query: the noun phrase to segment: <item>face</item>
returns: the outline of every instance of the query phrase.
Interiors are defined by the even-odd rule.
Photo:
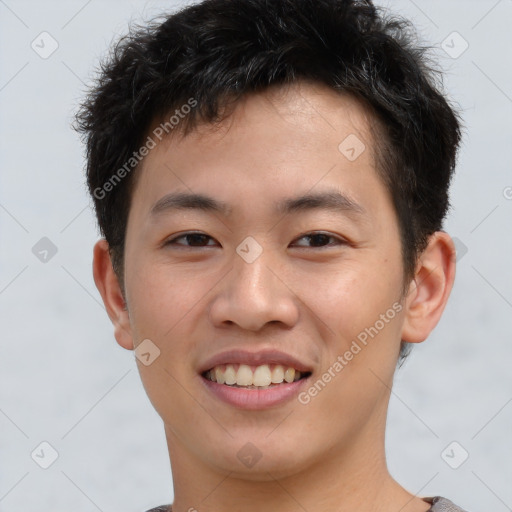
[[[145,159],[134,190],[127,228],[125,252],[125,289],[129,321],[123,334],[144,349],[147,365],[137,361],[147,394],[165,424],[170,451],[213,469],[262,480],[291,475],[323,460],[358,448],[368,451],[382,440],[389,393],[401,341],[403,269],[398,224],[391,200],[375,169],[368,126],[371,119],[357,100],[305,82],[286,88],[274,89],[243,99],[230,117],[216,127],[203,125],[185,137],[172,137],[158,144]],[[256,388],[238,387],[256,383]]]

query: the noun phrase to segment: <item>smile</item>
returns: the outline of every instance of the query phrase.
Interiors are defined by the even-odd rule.
[[[281,385],[283,382],[290,383],[297,381],[309,375],[311,372],[302,372],[292,367],[288,367],[278,364],[266,364],[255,366],[234,363],[234,364],[217,365],[204,373],[203,376],[210,381],[229,386],[238,387],[248,389],[266,389]]]
[[[279,406],[290,400],[296,399],[299,393],[304,390],[310,380],[311,372],[298,371],[294,368],[276,364],[266,364],[255,366],[232,363],[234,364],[218,365],[201,374],[201,381],[210,396],[238,409],[253,410],[261,410]]]

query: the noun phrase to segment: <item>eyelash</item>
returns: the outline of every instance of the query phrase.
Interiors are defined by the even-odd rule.
[[[297,238],[297,240],[304,238],[308,238],[311,240],[312,237],[319,236],[323,236],[332,239],[336,240],[338,246],[343,245],[348,245],[347,241],[341,238],[327,233],[321,232],[309,232],[304,234]],[[200,232],[188,232],[180,235],[172,239],[166,241],[163,245],[166,246],[173,245],[178,246],[180,245],[175,242],[181,238],[185,238],[192,235],[196,235],[208,238],[212,240],[214,239],[210,236]],[[317,249],[322,249],[335,246],[331,244],[323,246],[315,247],[311,247]],[[187,245],[183,247],[192,248],[203,248],[209,246],[193,246]]]

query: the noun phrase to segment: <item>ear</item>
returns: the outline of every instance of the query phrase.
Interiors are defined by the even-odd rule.
[[[94,245],[93,268],[93,273],[95,284],[101,295],[108,315],[114,326],[114,335],[119,345],[125,349],[132,350],[134,347],[130,324],[129,314],[121,289],[117,276],[114,271],[111,260],[108,243],[105,239],[101,239]]]
[[[404,324],[402,330],[402,340],[411,343],[418,343],[424,341],[437,324],[442,314],[453,286],[455,276],[456,258],[456,250],[452,239],[447,233],[439,231],[430,236],[428,245],[419,258],[414,278],[411,282],[405,304]]]

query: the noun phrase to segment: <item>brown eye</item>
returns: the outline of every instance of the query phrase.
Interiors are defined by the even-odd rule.
[[[191,233],[186,233],[169,240],[165,242],[164,246],[171,245],[190,247],[205,247],[208,245],[205,245],[208,240],[213,240],[213,238],[208,235],[201,233],[193,232],[189,232]],[[183,244],[176,242],[181,239],[185,239],[189,244]]]
[[[326,233],[308,233],[299,238],[298,240],[304,239],[311,243],[309,247],[320,248],[325,247],[329,247],[335,245],[344,245],[346,242],[338,237],[333,236]],[[335,243],[329,244],[329,240],[334,240]]]

